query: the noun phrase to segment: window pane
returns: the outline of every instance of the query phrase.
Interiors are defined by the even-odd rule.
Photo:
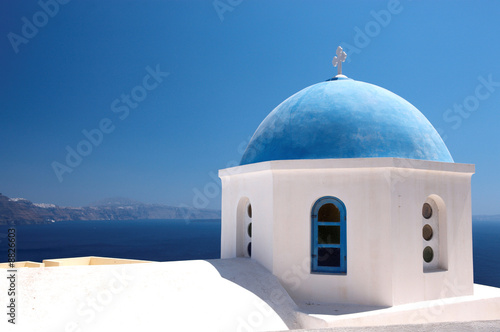
[[[340,267],[340,248],[318,248],[318,266]]]
[[[340,226],[318,226],[318,244],[340,244]]]
[[[423,207],[422,208],[422,214],[425,219],[428,219],[432,217],[433,212],[432,208],[429,203],[424,203]]]
[[[323,222],[340,222],[340,212],[338,208],[333,204],[332,203],[328,203],[321,206],[318,212],[318,221]]]
[[[424,225],[424,226],[422,230],[422,234],[423,238],[427,241],[431,240],[433,236],[433,231],[432,227],[428,224]]]
[[[433,260],[434,256],[433,249],[429,246],[428,246],[424,248],[423,253],[423,258],[425,262],[429,263]]]

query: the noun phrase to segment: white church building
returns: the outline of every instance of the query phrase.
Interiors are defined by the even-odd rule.
[[[296,302],[341,303],[390,306],[453,296],[473,295],[472,229],[471,218],[471,177],[474,172],[474,165],[455,163],[438,133],[421,112],[404,99],[380,87],[351,79],[339,74],[333,79],[307,87],[285,100],[266,117],[253,136],[243,156],[240,166],[219,171],[222,182],[222,258],[251,257],[276,276]],[[299,277],[290,269],[298,266],[304,273]]]
[[[18,271],[19,326],[14,327],[1,320],[2,331],[120,331],[147,330],[184,331],[274,331],[305,329],[368,327],[375,331],[384,331],[386,326],[404,325],[397,330],[420,331],[420,324],[443,324],[455,330],[478,328],[500,329],[500,289],[473,283],[471,199],[471,180],[475,165],[455,163],[441,137],[423,114],[406,100],[383,88],[343,76],[340,68],[346,55],[339,46],[334,62],[339,68],[337,76],[299,91],[278,105],[260,124],[244,152],[240,165],[218,171],[222,186],[221,259],[172,262],[130,262],[95,257],[44,261],[37,267],[20,267]],[[0,289],[8,289],[8,279],[0,278]],[[6,296],[2,291],[0,301],[5,304]]]
[[[260,264],[276,277],[299,307],[313,307],[347,305],[390,307],[449,298],[474,296],[472,248],[471,177],[474,173],[474,165],[455,163],[439,134],[422,113],[403,98],[378,86],[348,78],[340,73],[345,54],[339,46],[333,65],[339,65],[338,75],[327,81],[312,85],[296,93],[277,106],[262,122],[249,142],[239,166],[219,171],[222,182],[222,258],[248,257]],[[494,315],[500,320],[499,301]],[[461,320],[458,314],[453,320]]]

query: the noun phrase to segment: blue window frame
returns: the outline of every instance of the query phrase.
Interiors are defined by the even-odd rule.
[[[312,236],[311,247],[312,262],[311,266],[312,272],[339,273],[347,273],[346,236],[346,211],[345,206],[342,201],[334,197],[322,197],[316,201],[312,209],[311,214]]]

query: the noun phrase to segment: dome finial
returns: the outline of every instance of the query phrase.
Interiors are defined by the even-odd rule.
[[[333,58],[332,63],[334,67],[338,67],[338,72],[337,76],[344,76],[342,73],[342,62],[345,62],[346,58],[346,54],[343,50],[341,46],[338,46],[337,50],[336,51],[336,56]]]

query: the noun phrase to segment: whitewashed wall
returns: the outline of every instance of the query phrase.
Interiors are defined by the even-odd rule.
[[[387,306],[445,297],[472,294],[472,242],[470,196],[470,178],[474,171],[474,165],[409,160],[394,158],[371,158],[367,159],[336,159],[273,161],[230,168],[219,172],[222,182],[222,233],[221,256],[227,258],[238,256],[238,205],[247,200],[252,204],[253,218],[252,257],[278,277],[291,296],[298,302],[321,303],[350,303]],[[335,196],[344,202],[347,214],[347,273],[343,275],[311,273],[311,207],[322,196]],[[445,226],[438,228],[441,232],[439,252],[444,252],[446,271],[424,272],[422,252],[425,243],[422,239],[422,206],[431,197],[445,205],[434,213],[447,220]]]

